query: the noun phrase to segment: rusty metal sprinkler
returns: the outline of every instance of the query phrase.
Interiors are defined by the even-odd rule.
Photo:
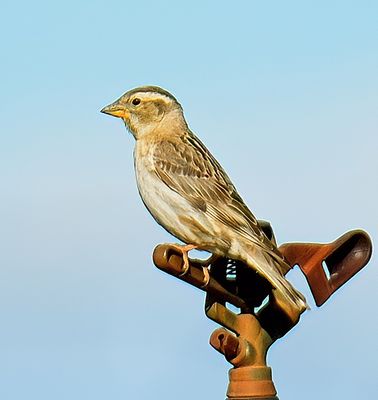
[[[184,254],[177,245],[161,244],[154,249],[153,258],[155,265],[161,270],[206,292],[205,312],[208,317],[223,326],[214,331],[210,338],[210,345],[221,353],[233,367],[229,372],[229,383],[226,398],[234,400],[278,400],[276,391],[272,378],[271,368],[267,366],[266,361],[268,349],[277,339],[281,338],[299,322],[299,315],[293,314],[283,301],[276,297],[269,283],[263,278],[239,261],[213,257],[206,261],[189,259],[189,268],[184,267]],[[361,230],[355,230],[346,233],[332,243],[325,244],[311,243],[289,243],[281,245],[279,249],[292,269],[297,264],[306,278],[317,306],[324,304],[330,296],[368,263],[372,252],[372,244],[368,234]],[[269,239],[276,243],[270,223],[259,221]],[[227,308],[227,302],[240,309],[239,315]]]

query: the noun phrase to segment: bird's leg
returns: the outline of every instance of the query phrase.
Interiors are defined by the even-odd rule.
[[[199,259],[193,260],[197,263],[202,267],[204,276],[204,285],[201,287],[206,287],[210,280],[210,276],[209,267],[213,264],[215,264],[218,260],[222,258],[223,257],[215,254],[211,254],[208,258],[204,260]]]
[[[182,253],[184,263],[182,271],[179,276],[185,275],[188,271],[190,266],[189,261],[189,254],[188,256],[189,251],[193,250],[198,248],[198,245],[188,244],[184,246],[176,245],[171,245]],[[202,287],[206,287],[210,280],[210,274],[208,269],[209,265],[219,258],[219,256],[212,254],[208,259],[204,260],[197,260],[199,259],[193,260],[202,267],[204,276],[204,283]]]
[[[209,270],[207,266],[202,266],[202,268],[204,276],[204,282],[202,286],[200,287],[202,288],[206,288],[207,284],[208,285],[210,281],[210,274]]]
[[[188,244],[184,246],[178,245],[172,245],[172,247],[175,247],[178,251],[182,253],[183,259],[184,262],[182,271],[180,274],[180,276],[182,276],[186,274],[189,269],[189,254],[188,256],[189,251],[196,249],[199,246],[191,244]]]
[[[195,262],[201,265],[202,267],[207,269],[210,265],[215,263],[218,259],[222,258],[223,257],[215,254],[210,254],[212,255],[208,258],[203,260],[199,259],[195,259]]]

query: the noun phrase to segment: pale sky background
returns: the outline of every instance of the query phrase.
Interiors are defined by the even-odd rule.
[[[150,259],[155,244],[173,240],[148,214],[138,196],[134,180],[132,158],[133,140],[120,122],[98,111],[131,87],[153,83],[172,91],[182,104],[190,125],[224,166],[256,217],[271,220],[279,243],[290,241],[331,241],[350,229],[364,228],[376,243],[378,236],[378,138],[378,3],[374,1],[123,1],[2,2],[0,18],[1,42],[0,253],[0,400],[224,399],[229,365],[207,343],[216,326],[203,313],[204,294],[156,270]],[[377,394],[378,323],[377,318],[377,261],[374,255],[369,265],[319,310],[313,303],[298,327],[271,349],[269,359],[280,400],[374,399]],[[302,277],[292,273],[293,282],[311,298]]]

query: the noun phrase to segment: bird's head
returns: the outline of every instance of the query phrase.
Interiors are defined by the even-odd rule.
[[[155,86],[145,86],[130,90],[123,95],[117,100],[111,104],[103,108],[101,112],[117,117],[122,119],[127,127],[136,139],[154,131],[157,127],[165,128],[164,123],[168,127],[174,128],[178,124],[185,124],[181,106],[172,94],[162,88]]]

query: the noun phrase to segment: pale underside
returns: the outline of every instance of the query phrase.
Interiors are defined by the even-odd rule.
[[[281,256],[274,245],[266,237],[255,218],[243,201],[223,169],[201,142],[193,134],[166,138],[145,145],[144,139],[137,141],[135,152],[135,165],[138,188],[145,205],[156,220],[160,224],[172,234],[184,242],[198,245],[202,249],[225,255],[229,252],[234,240],[240,241],[241,237],[279,261],[283,262]]]
[[[220,255],[244,261],[251,265],[259,273],[267,278],[274,287],[284,289],[292,300],[297,297],[296,292],[280,273],[281,265],[286,267],[285,262],[274,244],[266,237],[255,218],[243,201],[223,169],[197,137],[188,131],[186,135],[160,138],[156,138],[151,142],[144,138],[137,141],[134,156],[138,188],[144,203],[156,221],[172,234],[185,243],[197,245],[201,249]]]

